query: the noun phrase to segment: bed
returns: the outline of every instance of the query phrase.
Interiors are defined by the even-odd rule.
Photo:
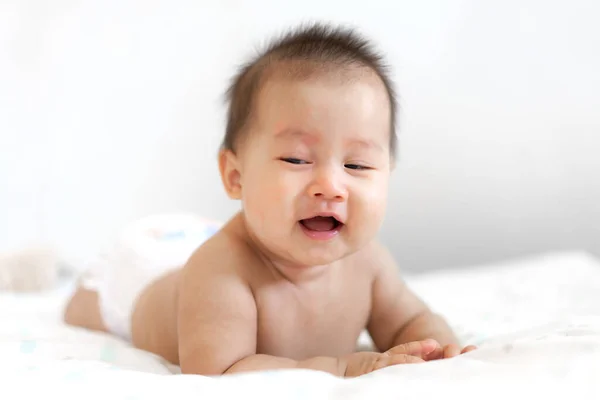
[[[346,380],[315,371],[296,370],[268,371],[221,377],[205,377],[180,374],[178,368],[153,355],[133,348],[125,342],[108,335],[66,326],[59,319],[66,299],[73,287],[73,281],[66,280],[53,290],[32,294],[0,293],[0,373],[4,398],[35,398],[58,397],[65,399],[114,398],[120,400],[176,398],[180,400],[233,397],[260,397],[264,399],[349,399],[368,398],[437,399],[444,396],[472,399],[540,396],[600,399],[600,260],[585,252],[556,252],[456,270],[444,270],[408,276],[407,281],[435,310],[446,316],[463,340],[481,346],[477,351],[452,359],[421,364],[396,366],[358,378]],[[367,335],[360,338],[359,346],[369,346]]]

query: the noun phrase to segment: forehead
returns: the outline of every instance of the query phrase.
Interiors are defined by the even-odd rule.
[[[300,79],[288,79],[282,74],[276,74],[262,84],[256,100],[254,112],[255,125],[259,133],[281,139],[316,137],[334,138],[338,137],[353,138],[359,145],[368,143],[388,147],[390,136],[390,108],[387,93],[381,80],[373,73],[364,69],[336,74],[332,73]]]

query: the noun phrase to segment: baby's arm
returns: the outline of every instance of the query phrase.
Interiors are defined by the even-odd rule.
[[[379,244],[375,243],[374,258],[375,277],[373,285],[372,311],[368,329],[377,347],[384,350],[400,344],[429,338],[438,341],[442,347],[447,347],[447,353],[460,353],[458,340],[450,327],[442,317],[432,312],[427,306],[400,278],[399,271],[389,251]]]

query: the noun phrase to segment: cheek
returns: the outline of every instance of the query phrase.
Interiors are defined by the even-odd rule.
[[[353,208],[364,218],[368,219],[368,223],[373,224],[380,224],[384,216],[387,205],[388,189],[386,180],[381,179],[377,179],[372,181],[362,183],[355,193],[353,204]]]
[[[298,174],[292,174],[277,167],[277,165],[267,165],[259,170],[249,171],[243,182],[243,204],[247,212],[255,214],[262,220],[269,219],[280,219],[288,214],[293,213],[294,200],[298,196],[300,184]]]

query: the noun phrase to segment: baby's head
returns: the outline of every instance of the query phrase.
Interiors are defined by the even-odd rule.
[[[289,33],[273,43],[236,75],[227,93],[229,105],[226,132],[219,158],[220,169],[225,189],[230,197],[241,200],[247,229],[254,240],[268,256],[291,265],[308,266],[328,264],[355,252],[374,238],[382,223],[386,206],[389,176],[394,162],[396,140],[395,127],[396,109],[394,92],[380,57],[371,47],[369,42],[350,30],[314,25]]]

